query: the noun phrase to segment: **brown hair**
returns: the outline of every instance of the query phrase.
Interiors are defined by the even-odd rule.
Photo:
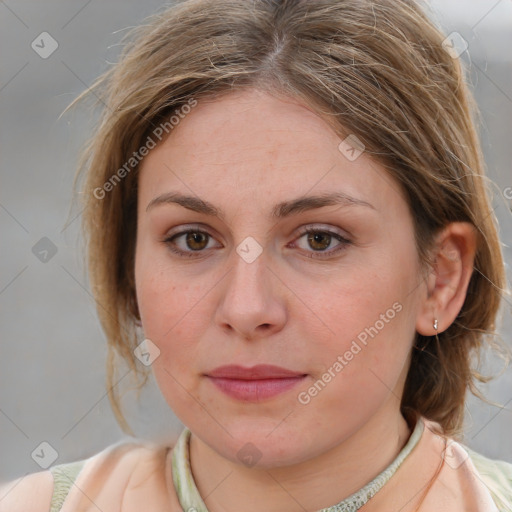
[[[403,414],[415,413],[440,423],[447,434],[458,435],[461,430],[467,388],[479,395],[474,379],[486,380],[472,368],[471,357],[479,354],[492,333],[505,282],[503,261],[494,217],[486,191],[483,161],[473,118],[477,111],[458,58],[453,58],[442,45],[445,37],[416,3],[406,0],[187,0],[157,14],[132,31],[119,61],[77,99],[92,93],[105,105],[97,128],[85,151],[77,177],[85,176],[82,192],[84,201],[83,226],[86,238],[91,285],[109,346],[108,371],[108,395],[122,429],[130,431],[120,409],[116,389],[116,359],[119,355],[137,375],[144,375],[144,367],[134,359],[138,315],[134,279],[134,255],[136,235],[137,161],[126,165],[160,123],[188,103],[225,94],[236,89],[255,87],[296,98],[312,107],[343,136],[350,133],[362,140],[368,153],[384,166],[404,189],[414,221],[418,254],[426,269],[430,263],[428,255],[436,233],[452,221],[468,221],[477,228],[478,244],[474,268],[462,310],[451,326],[437,337],[417,336],[401,405]]]

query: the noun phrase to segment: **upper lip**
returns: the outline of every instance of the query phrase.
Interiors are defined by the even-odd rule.
[[[296,377],[305,375],[304,373],[298,372],[273,365],[261,364],[250,367],[244,367],[236,365],[227,365],[218,367],[206,374],[211,377],[220,378],[247,380],[269,379],[276,378],[285,378]]]

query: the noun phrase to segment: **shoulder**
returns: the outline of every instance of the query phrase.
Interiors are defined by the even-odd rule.
[[[24,512],[29,510],[35,512],[48,512],[50,509],[53,491],[53,477],[50,470],[43,471],[26,475],[10,482],[4,483],[0,486],[0,512]]]
[[[157,443],[152,441],[135,438],[125,438],[125,439],[109,446],[92,457],[84,461],[84,466],[80,473],[81,478],[85,475],[93,476],[93,472],[96,477],[104,473],[110,477],[115,476],[118,482],[129,481],[136,479],[139,473],[145,473],[153,468],[158,468],[161,464],[167,455],[168,451],[172,448],[172,444]]]
[[[464,447],[477,471],[479,476],[490,492],[500,511],[512,512],[512,464],[504,461],[491,459],[484,456],[479,453],[474,451],[466,446]]]
[[[431,421],[425,421],[425,438],[429,441],[425,444],[431,447],[433,453],[437,454],[442,462],[433,485],[426,498],[425,503],[429,502],[432,510],[446,509],[446,503],[450,503],[451,509],[457,510],[461,509],[474,512],[512,512],[512,483],[511,474],[512,465],[502,461],[495,461],[486,458],[470,449],[459,441],[445,435],[439,425]]]
[[[111,494],[118,494],[128,487],[139,483],[146,475],[160,468],[171,446],[134,438],[128,438],[111,445],[87,459],[52,466],[48,470],[26,475],[10,482],[0,485],[0,512],[24,512],[28,510],[32,512],[50,512],[58,501],[59,505],[69,498],[72,502],[74,495],[78,495],[78,487],[86,486],[92,490],[107,487]],[[73,489],[75,480],[81,484]]]
[[[167,479],[168,457],[171,452],[172,445],[142,440],[131,440],[117,443],[88,460],[80,472],[76,481],[77,485],[72,487],[65,501],[63,512],[86,509],[88,500],[92,500],[100,510],[131,512],[149,507],[158,510],[164,510],[168,501]]]

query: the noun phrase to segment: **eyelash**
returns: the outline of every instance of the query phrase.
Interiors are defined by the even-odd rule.
[[[312,255],[307,257],[314,259],[320,259],[332,256],[346,249],[346,247],[352,244],[350,240],[333,231],[320,229],[321,228],[308,228],[301,231],[296,239],[301,239],[304,235],[313,234],[326,234],[341,242],[340,246],[333,250],[327,251],[309,251]],[[190,229],[176,233],[171,236],[164,239],[163,241],[172,252],[182,257],[196,257],[206,250],[189,251],[185,251],[176,248],[173,240],[189,233],[202,234],[207,236],[213,238],[208,232],[198,229]]]

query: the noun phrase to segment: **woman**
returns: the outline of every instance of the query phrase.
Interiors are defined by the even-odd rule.
[[[483,160],[472,117],[474,107],[459,61],[442,45],[445,38],[412,1],[189,0],[179,3],[142,26],[120,60],[92,89],[106,107],[83,161],[86,232],[91,282],[111,352],[109,361],[110,397],[121,425],[128,429],[116,400],[114,356],[121,356],[136,373],[151,367],[165,400],[186,427],[173,447],[136,440],[111,446],[87,460],[59,466],[20,479],[0,504],[1,510],[124,511],[147,510],[230,511],[492,511],[512,510],[512,465],[483,457],[460,444],[466,390],[476,390],[471,358],[489,342],[505,283],[500,245],[484,182]]]

